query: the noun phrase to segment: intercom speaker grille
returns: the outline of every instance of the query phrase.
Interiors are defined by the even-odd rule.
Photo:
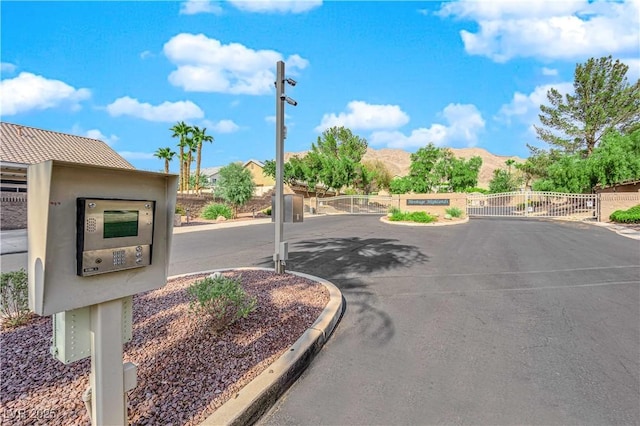
[[[88,218],[86,221],[86,231],[89,232],[96,232],[96,219],[94,218]]]

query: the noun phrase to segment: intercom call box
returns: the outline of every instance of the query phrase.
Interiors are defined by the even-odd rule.
[[[153,237],[155,201],[141,200],[107,199],[91,198],[77,198],[77,276],[88,276],[147,266],[151,264]]]

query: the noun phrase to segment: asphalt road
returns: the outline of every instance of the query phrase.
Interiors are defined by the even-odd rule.
[[[470,424],[479,425],[518,424],[576,424],[587,425],[640,424],[640,248],[638,242],[588,224],[518,219],[474,219],[468,224],[450,227],[403,227],[380,223],[377,217],[336,216],[315,218],[285,227],[285,237],[290,243],[289,269],[308,273],[332,280],[343,292],[348,308],[335,334],[302,377],[261,422],[267,425],[300,424],[346,425],[365,424]],[[257,226],[175,235],[170,274],[237,266],[272,266],[274,225]]]
[[[382,224],[377,217],[335,216],[314,218],[285,227],[285,237],[290,243],[289,269],[327,278],[341,288],[348,307],[335,333],[304,374],[261,422],[267,425],[305,424],[366,425],[445,424],[502,425],[525,424],[640,425],[640,243],[602,228],[580,223],[514,219],[472,219],[468,224],[446,227],[410,227]],[[174,234],[170,275],[238,266],[272,266],[274,225],[254,225],[244,227]]]

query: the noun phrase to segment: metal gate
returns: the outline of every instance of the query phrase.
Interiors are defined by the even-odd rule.
[[[598,194],[573,194],[550,192],[527,191],[529,192],[515,192],[492,194],[482,194],[476,193],[467,195],[467,215],[471,217],[491,217],[495,216],[502,217],[564,217],[576,219],[597,219],[598,211]]]
[[[318,213],[331,214],[386,214],[390,207],[399,207],[399,197],[366,195],[344,195],[340,196],[325,198],[319,198],[317,201],[317,209]]]

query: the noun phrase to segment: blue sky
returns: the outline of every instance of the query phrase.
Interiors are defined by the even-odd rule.
[[[151,155],[159,148],[177,146],[168,129],[178,121],[205,127],[216,140],[203,148],[203,167],[225,165],[232,161],[275,158],[275,64],[284,59],[288,76],[299,82],[286,93],[298,102],[298,107],[286,106],[286,152],[307,151],[325,127],[344,124],[375,148],[401,148],[412,153],[429,142],[448,147],[482,147],[496,154],[528,156],[527,143],[539,145],[532,127],[547,90],[553,86],[564,92],[571,91],[575,64],[591,57],[612,55],[628,64],[630,82],[640,78],[640,1],[555,1],[353,2],[309,0],[305,1],[71,2],[1,2],[1,53],[0,114],[3,121],[102,139],[139,169],[160,171],[164,163]],[[176,172],[179,164],[174,160],[171,171]]]

